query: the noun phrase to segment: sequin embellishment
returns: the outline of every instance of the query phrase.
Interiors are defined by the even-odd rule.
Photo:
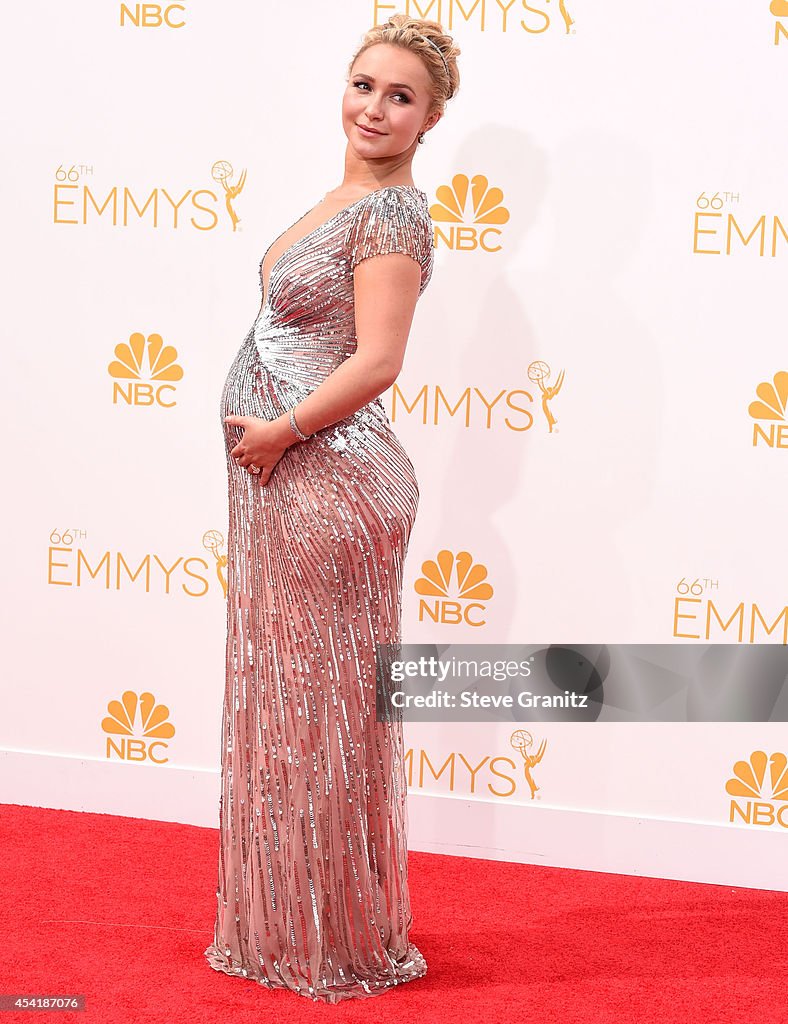
[[[230,367],[221,395],[220,414],[227,458],[229,520],[228,524],[226,685],[222,716],[217,905],[214,940],[204,953],[213,969],[329,1003],[373,995],[426,974],[427,964],[408,934],[413,921],[408,886],[406,777],[401,723],[378,723],[375,718],[375,643],[400,643],[403,566],[419,502],[419,490],[412,463],[392,429],[381,398],[287,450],[264,487],[229,455],[243,431],[223,423],[228,413],[274,419],[310,392],[356,349],[353,269],[360,260],[395,251],[408,253],[422,265],[421,296],[433,270],[432,226],[426,194],[411,186],[386,186],[363,197],[287,248],[273,265],[261,309]]]

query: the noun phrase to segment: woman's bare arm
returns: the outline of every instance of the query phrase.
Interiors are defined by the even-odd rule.
[[[309,435],[351,415],[385,391],[399,375],[415,310],[421,278],[421,266],[409,255],[397,251],[359,262],[354,271],[354,289],[357,350],[345,360],[311,393],[297,405],[295,412],[296,422],[302,432]],[[298,441],[290,426],[288,411],[272,422],[279,428],[283,443],[289,445]]]

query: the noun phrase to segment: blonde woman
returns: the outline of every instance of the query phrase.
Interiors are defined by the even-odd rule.
[[[426,959],[408,937],[412,921],[407,872],[407,816],[402,727],[376,718],[376,644],[399,644],[403,565],[420,497],[412,462],[393,432],[380,396],[399,375],[416,304],[433,274],[433,241],[427,194],[412,182],[412,158],[458,88],[457,47],[437,22],[396,15],[366,34],[351,64],[341,112],[347,143],[343,181],[274,241],[261,260],[262,309],[230,368],[221,398],[229,481],[227,681],[223,710],[219,872],[214,942],[204,953],[214,969],[331,1003],[380,993],[426,974]]]

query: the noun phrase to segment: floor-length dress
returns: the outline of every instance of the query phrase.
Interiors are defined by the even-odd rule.
[[[412,921],[408,882],[406,781],[401,723],[376,721],[376,644],[400,643],[403,566],[420,495],[412,463],[393,431],[381,398],[287,449],[265,486],[229,455],[244,431],[223,421],[228,413],[274,419],[313,391],[356,348],[353,269],[363,259],[403,251],[421,264],[421,296],[433,270],[432,226],[427,195],[414,186],[392,185],[372,191],[293,243],[274,263],[261,309],[231,366],[219,402],[227,456],[229,506],[226,678],[221,737],[220,843],[215,934],[204,955],[214,969],[327,1002],[373,995],[426,974],[427,962],[408,936]]]

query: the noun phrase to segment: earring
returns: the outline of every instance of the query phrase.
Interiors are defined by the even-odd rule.
[[[421,144],[422,143],[424,142],[424,132],[420,132],[417,138],[417,142]]]

